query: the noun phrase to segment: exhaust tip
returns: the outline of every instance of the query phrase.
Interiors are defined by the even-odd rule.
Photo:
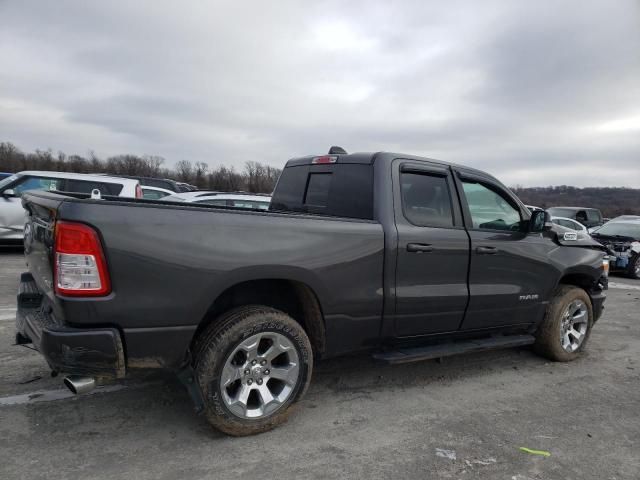
[[[95,379],[93,377],[89,377],[77,375],[71,375],[65,377],[63,381],[64,384],[72,393],[77,395],[87,393],[94,389],[96,385]]]

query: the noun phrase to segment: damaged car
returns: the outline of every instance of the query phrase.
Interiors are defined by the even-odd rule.
[[[609,222],[592,233],[592,237],[609,249],[610,271],[620,271],[626,273],[631,277],[636,279],[640,279],[640,220],[629,220],[623,221]]]

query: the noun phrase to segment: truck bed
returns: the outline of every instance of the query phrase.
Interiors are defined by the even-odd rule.
[[[378,336],[383,303],[384,232],[381,225],[374,221],[324,217],[315,215],[241,210],[223,207],[116,198],[92,199],[46,192],[25,194],[23,204],[34,213],[32,244],[25,251],[34,280],[52,308],[52,314],[69,326],[80,328],[115,327],[122,333],[128,364],[143,366],[171,366],[179,363],[195,332],[215,299],[231,287],[245,281],[288,279],[309,286],[317,296],[323,310],[328,337],[334,333],[336,323],[340,323],[340,335],[353,330],[355,341],[366,342],[368,336]],[[112,292],[102,299],[62,298],[53,294],[50,252],[46,244],[51,235],[53,219],[86,223],[97,230],[102,242],[112,283]]]

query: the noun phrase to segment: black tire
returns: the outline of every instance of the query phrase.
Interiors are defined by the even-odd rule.
[[[556,290],[552,299],[547,308],[545,317],[537,332],[534,347],[535,352],[551,360],[565,362],[574,360],[580,356],[588,341],[593,324],[593,309],[590,297],[584,289],[575,286],[567,285],[560,285]],[[579,347],[572,351],[567,351],[562,345],[562,327],[563,317],[569,307],[573,302],[578,300],[583,302],[586,307],[587,316],[586,323],[586,331]]]
[[[284,313],[272,308],[256,305],[238,307],[224,314],[203,332],[194,349],[194,369],[204,398],[206,418],[214,428],[232,436],[246,436],[260,433],[270,430],[286,421],[293,407],[305,394],[311,380],[313,361],[313,355],[310,342],[301,325]],[[231,355],[243,341],[255,335],[270,332],[285,336],[295,348],[300,363],[296,382],[286,400],[272,413],[259,418],[241,418],[228,407],[224,400],[221,382],[222,370]],[[237,381],[246,383],[245,378]]]
[[[627,273],[629,277],[636,279],[640,279],[640,253],[635,253],[631,258],[629,264]]]

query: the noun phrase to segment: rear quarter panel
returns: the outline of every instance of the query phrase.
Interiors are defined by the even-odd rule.
[[[58,212],[61,219],[86,223],[97,229],[102,238],[113,288],[112,294],[101,299],[61,299],[66,321],[75,324],[114,324],[130,336],[148,329],[167,327],[175,329],[176,349],[186,348],[193,332],[214,300],[226,289],[243,281],[274,278],[300,281],[311,287],[318,297],[325,317],[328,336],[339,329],[337,323],[366,327],[374,337],[378,335],[383,302],[382,284],[384,237],[382,226],[378,223],[272,213],[236,212],[190,206],[123,205],[116,202],[64,202]],[[145,338],[152,341],[154,330],[149,330]]]

